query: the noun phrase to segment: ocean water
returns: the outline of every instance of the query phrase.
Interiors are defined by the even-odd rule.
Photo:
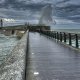
[[[14,46],[17,44],[18,40],[16,36],[15,35],[7,36],[3,35],[5,34],[0,34],[0,65],[4,60],[11,52]]]
[[[25,57],[26,53],[25,55],[26,44],[27,34],[25,34],[22,39],[18,40],[17,40],[16,36],[4,36],[3,34],[4,38],[3,36],[4,40],[4,42],[2,39],[3,45],[4,50],[2,51],[5,51],[3,56],[3,54],[1,54],[0,55],[2,55],[2,60],[1,58],[2,62],[1,61],[2,64],[0,66],[0,80],[23,80],[24,76],[24,74],[25,70],[24,72],[25,66]]]
[[[55,25],[51,25],[51,30],[62,32],[75,33],[80,33],[80,24],[57,24]]]

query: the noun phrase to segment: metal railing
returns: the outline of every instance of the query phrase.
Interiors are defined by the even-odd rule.
[[[48,31],[44,30],[46,31],[37,31],[48,36],[57,40],[61,42],[63,42],[70,45],[71,46],[78,48],[79,48],[79,46],[80,34],[72,33],[62,32],[52,31]],[[72,45],[73,41],[75,42],[75,46]]]

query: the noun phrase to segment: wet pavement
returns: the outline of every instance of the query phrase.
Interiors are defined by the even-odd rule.
[[[80,53],[71,49],[70,48],[63,45],[62,45],[54,40],[50,39],[49,38],[45,36],[35,32],[36,33],[31,33],[29,34],[30,46],[30,52],[28,64],[28,74],[27,78],[29,78],[26,80],[80,80]]]

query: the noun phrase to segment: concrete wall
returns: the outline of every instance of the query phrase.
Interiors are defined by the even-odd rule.
[[[12,35],[12,30],[0,30],[0,34],[1,33],[7,36]]]
[[[18,43],[17,46],[16,45],[9,56],[8,54],[8,56],[4,61],[2,65],[0,65],[0,80],[23,80],[24,75],[23,77],[24,73],[25,67],[25,61],[26,51],[27,37],[27,31],[24,36],[22,38]]]
[[[25,30],[0,30],[0,33],[5,34],[3,35],[9,36],[15,34],[21,36],[25,33],[21,33],[27,31]]]

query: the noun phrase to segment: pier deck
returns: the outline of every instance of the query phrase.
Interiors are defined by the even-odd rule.
[[[29,58],[28,65],[27,80],[80,80],[80,53],[70,48],[65,46],[66,45],[62,45],[54,40],[52,40],[47,37],[35,32],[33,33],[30,32],[29,36],[30,44],[30,53]]]

